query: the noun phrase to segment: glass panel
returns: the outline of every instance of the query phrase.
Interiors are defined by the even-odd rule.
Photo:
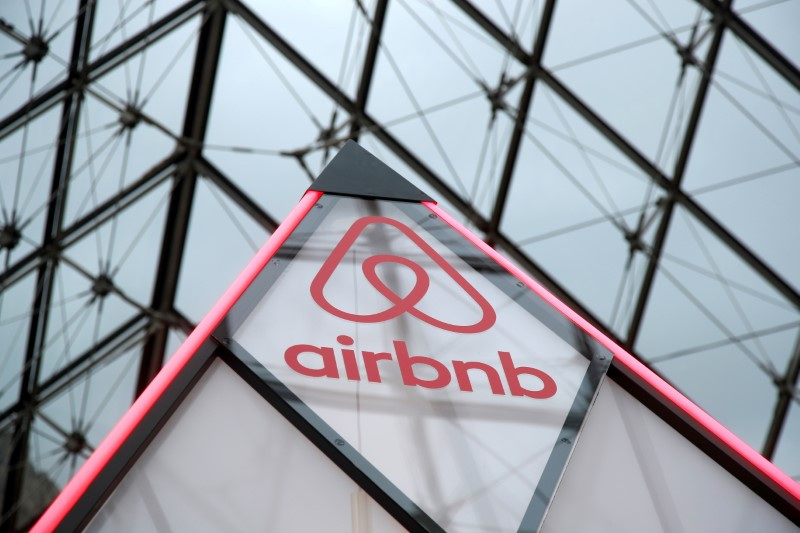
[[[63,261],[56,269],[52,298],[40,365],[40,377],[44,380],[90,351],[102,339],[114,331],[124,322],[130,320],[139,313],[138,309],[112,289],[101,297],[94,291],[99,290],[105,291],[107,289],[86,273]]]
[[[787,244],[800,242],[800,211],[796,208],[800,193],[800,93],[775,72],[731,32],[723,41],[713,83],[709,92],[683,186],[725,227],[796,289],[800,288],[800,247]]]
[[[195,197],[178,285],[176,300],[176,307],[193,322],[198,323],[266,240],[268,232],[245,214],[229,198],[206,179],[200,179],[195,190]],[[203,286],[203,290],[196,289]]]
[[[800,4],[792,1],[768,2],[760,0],[738,0],[733,3],[733,7],[744,20],[749,24],[763,37],[775,47],[791,62],[797,66],[800,55],[800,42],[797,38],[796,26],[795,22],[800,19]]]
[[[176,138],[183,132],[184,105],[176,105],[176,96],[188,95],[195,59],[193,55],[197,47],[198,36],[206,19],[194,17],[139,52],[126,58],[124,63],[94,79],[90,91],[107,104],[114,107],[118,117],[119,132],[147,130],[152,138],[155,128]],[[158,137],[149,143],[151,150],[161,142],[171,148],[169,143]],[[148,126],[143,129],[136,126]]]
[[[661,217],[658,201],[661,194],[649,177],[626,161],[613,146],[546,86],[541,85],[536,88],[531,117],[527,123],[501,226],[503,233],[594,314],[624,333],[647,263],[647,257],[642,253],[650,242]]]
[[[75,147],[75,153],[69,183],[65,214],[65,224],[69,225],[91,213],[105,202],[120,194],[143,176],[174,149],[174,143],[159,130],[143,122],[134,124],[131,130],[121,126],[121,106],[113,107],[90,95],[84,100]]]
[[[660,372],[675,383],[694,401],[756,449],[761,448],[770,417],[763,413],[772,413],[777,391],[774,383],[784,372],[794,348],[800,317],[797,310],[682,208],[677,207],[672,221],[636,348]]]
[[[170,195],[174,182],[169,178],[138,199],[135,204],[118,208],[103,222],[84,237],[70,245],[64,252],[68,261],[93,280],[91,298],[101,298],[112,292],[122,296],[141,308],[149,307],[161,247],[160,240],[163,232]]]
[[[181,26],[93,81],[89,87],[81,111],[70,180],[70,193],[67,198],[66,223],[81,217],[141,177],[175,149],[175,141],[181,135],[185,110],[183,105],[176,105],[175,96],[188,94],[194,52],[201,21],[197,17]]]
[[[238,17],[230,15],[226,25],[211,109],[204,155],[240,188],[278,221],[285,216],[336,151],[326,144],[332,135],[336,139],[342,130],[349,127],[348,119],[317,87],[267,43],[265,39]],[[329,128],[329,135],[322,133]]]
[[[327,531],[363,533],[406,531],[247,384],[222,362],[215,361],[88,525],[87,531],[269,531],[292,532]]]
[[[160,248],[159,239],[163,231],[164,219],[168,204],[170,184],[164,182],[142,197],[132,206],[118,209],[106,220],[78,241],[69,243],[59,259],[47,324],[41,375],[45,379],[95,346],[108,335],[117,330],[122,324],[149,307]]]
[[[371,90],[376,96],[368,101],[368,111],[457,194],[471,203],[488,218],[494,201],[498,181],[504,166],[517,106],[526,79],[524,66],[514,59],[495,42],[481,35],[475,23],[451,3],[417,3],[412,6],[400,1],[391,8],[392,16],[387,20]]]
[[[28,99],[45,92],[65,80],[71,53],[77,17],[74,6],[62,6],[63,2],[8,2],[3,5],[2,17],[3,29],[0,33],[0,100],[4,115],[23,106]]]
[[[0,226],[0,262],[6,268],[33,251],[42,241],[49,203],[52,198],[53,165],[58,147],[58,133],[62,108],[59,104],[27,122],[0,140]]]
[[[92,42],[90,50],[92,59],[102,55],[129,39],[180,5],[184,3],[184,0],[128,0],[124,2],[112,2],[104,1],[96,2],[96,11],[92,34]],[[139,69],[138,65],[131,68],[131,72],[135,72]]]
[[[603,383],[547,516],[542,530],[546,532],[579,531],[613,532],[670,531],[763,531],[782,532],[797,531],[790,521],[636,400],[610,379],[606,379]]]
[[[36,274],[34,273],[0,290],[0,338],[2,338],[2,349],[0,349],[0,410],[4,410],[19,400],[20,378],[26,369],[24,362],[26,353],[31,315],[30,305],[35,293]]]
[[[570,0],[558,2],[543,61],[563,82],[649,159],[669,172],[679,150],[682,131],[691,108],[699,77],[698,69],[692,64],[693,60],[705,61],[705,47],[710,39],[710,16],[698,5],[687,2],[584,2]],[[686,61],[680,56],[683,50],[693,59]]]
[[[317,0],[298,0],[290,3],[278,2],[249,2],[250,8],[264,20],[296,49],[302,54],[332,82],[354,99],[360,79],[360,74],[372,26],[376,2],[372,0],[363,2],[321,2]]]
[[[538,29],[539,21],[545,2],[535,0],[528,2],[516,0],[499,0],[501,1],[474,3],[473,6],[482,12],[497,26],[503,30],[510,36],[516,39],[517,43],[525,50],[529,52],[532,50],[535,34]]]
[[[800,240],[800,213],[797,200],[800,196],[800,167],[793,163],[780,168],[768,170],[751,179],[746,179],[737,183],[732,180],[727,184],[713,190],[709,189],[694,195],[698,202],[728,230],[759,258],[796,290],[800,290],[800,246],[795,246]]]

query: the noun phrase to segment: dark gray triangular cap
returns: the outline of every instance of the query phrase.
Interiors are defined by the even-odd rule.
[[[420,202],[434,200],[355,142],[350,139],[324,169],[308,189],[320,192],[369,198]]]

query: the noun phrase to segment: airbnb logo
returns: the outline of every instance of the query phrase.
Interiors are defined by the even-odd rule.
[[[323,310],[339,318],[358,323],[379,323],[407,314],[441,330],[457,333],[479,333],[489,330],[497,320],[495,311],[488,301],[450,264],[435,250],[409,227],[401,222],[382,216],[366,216],[355,221],[330,253],[311,283],[310,292],[313,299]],[[488,387],[492,394],[543,399],[551,398],[558,390],[555,380],[543,370],[529,366],[518,366],[508,351],[498,350],[484,361],[452,359],[412,353],[404,340],[392,340],[392,347],[382,351],[358,350],[352,337],[339,334],[336,338],[339,347],[302,343],[288,347],[283,354],[288,367],[298,374],[313,378],[342,379],[382,383],[387,370],[392,375],[399,374],[402,385],[429,389],[456,388],[463,392],[473,392],[473,381]],[[389,304],[376,312],[358,313],[342,309],[330,302],[324,293],[325,288],[356,242],[371,227],[382,225],[399,232],[401,238],[407,238],[418,250],[455,283],[473,303],[481,318],[473,323],[455,324],[429,314],[419,308],[419,304],[429,291],[431,280],[426,268],[407,257],[382,253],[371,255],[362,260],[360,267],[366,280]],[[413,275],[410,290],[394,291],[379,275],[379,266],[384,264],[400,265]],[[453,307],[442,305],[444,309]]]
[[[313,299],[319,306],[332,315],[354,322],[367,323],[374,323],[386,321],[407,313],[426,323],[441,329],[457,333],[477,333],[485,331],[494,325],[496,318],[495,312],[487,300],[451,265],[437,252],[412,230],[407,226],[395,220],[380,216],[368,216],[356,220],[330,254],[311,283],[310,291]],[[362,270],[367,281],[392,304],[385,310],[369,314],[358,314],[339,309],[328,301],[324,294],[324,288],[336,269],[360,235],[372,224],[383,224],[395,228],[408,238],[452,279],[475,303],[481,311],[481,319],[472,324],[453,324],[431,316],[416,307],[428,291],[430,284],[430,278],[424,268],[410,259],[396,255],[386,254],[373,255],[365,259],[362,264]],[[381,280],[377,273],[377,267],[385,263],[393,263],[405,266],[415,275],[414,287],[405,295],[397,294]]]

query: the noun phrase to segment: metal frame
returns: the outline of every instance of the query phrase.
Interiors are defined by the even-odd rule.
[[[800,292],[683,189],[682,180],[702,113],[719,48],[725,33],[731,33],[793,87],[800,92],[800,68],[733,11],[728,0],[695,0],[710,14],[716,28],[703,67],[689,122],[683,128],[681,153],[671,174],[666,174],[543,64],[542,57],[558,1],[546,0],[531,50],[485,15],[477,1],[453,0],[453,5],[526,69],[522,96],[512,118],[515,125],[490,215],[487,219],[429,165],[369,113],[369,102],[385,26],[392,15],[390,0],[377,0],[373,13],[363,12],[372,27],[363,57],[355,99],[325,76],[308,58],[240,0],[189,0],[93,59],[88,54],[97,4],[89,0],[80,0],[75,13],[75,31],[67,76],[16,109],[0,112],[0,142],[47,111],[61,107],[61,120],[44,234],[33,251],[8,263],[0,270],[0,292],[33,275],[37,279],[18,399],[0,414],[0,423],[14,422],[15,444],[10,456],[1,519],[4,528],[16,523],[16,504],[22,496],[23,466],[27,459],[29,427],[38,406],[100,362],[114,356],[124,340],[140,334],[146,337],[141,356],[137,391],[141,391],[163,364],[168,328],[189,326],[174,306],[197,179],[206,179],[269,232],[277,228],[276,218],[205,157],[203,149],[226,21],[231,16],[237,17],[351,117],[348,137],[356,139],[368,131],[494,244],[621,346],[633,353],[648,308],[652,285],[657,277],[664,243],[669,237],[675,206],[680,206],[796,308],[800,310]],[[620,339],[576,297],[502,231],[503,214],[516,169],[522,129],[538,82],[543,83],[601,134],[651,180],[665,198],[655,241],[637,251],[646,254],[647,272],[637,291],[634,316]],[[198,16],[203,18],[189,93],[183,97],[186,109],[183,131],[174,137],[176,151],[79,219],[65,225],[63,219],[81,109],[85,94],[96,80]],[[167,220],[163,229],[160,260],[154,276],[156,285],[148,300],[137,295],[140,314],[79,355],[73,364],[44,381],[37,370],[51,309],[53,277],[61,261],[61,253],[167,181],[172,182]],[[776,400],[762,452],[768,458],[773,457],[800,381],[800,349],[795,347],[784,370],[774,379]],[[329,148],[342,142],[333,131],[321,132],[319,141]],[[24,37],[3,25],[0,30],[18,41]]]
[[[701,114],[706,100],[706,96],[724,33],[724,28],[717,17],[715,21],[715,27],[713,39],[702,68],[702,75],[682,144],[673,175],[663,207],[661,220],[653,242],[648,265],[635,310],[631,319],[627,340],[627,346],[635,346],[637,337],[641,328],[641,323],[651,292],[653,282],[659,262],[662,250],[673,215],[676,200],[674,193],[680,189],[681,185]]]
[[[217,67],[219,61],[226,18],[226,13],[219,4],[213,2],[206,5],[203,12],[205,20],[199,36],[191,87],[188,99],[182,138],[188,143],[187,157],[192,158],[204,141],[206,131]],[[161,253],[151,305],[156,312],[167,313],[173,311],[178,279],[182,262],[183,251],[186,240],[197,178],[196,170],[188,162],[180,167],[175,177],[176,187],[171,195],[161,248]],[[167,328],[157,326],[144,345],[137,383],[137,395],[141,393],[162,366],[167,342]]]

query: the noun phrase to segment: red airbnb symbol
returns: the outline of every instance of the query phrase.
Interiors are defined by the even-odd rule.
[[[328,257],[311,283],[310,292],[315,302],[326,311],[338,317],[355,322],[374,323],[386,321],[407,313],[429,324],[444,330],[460,333],[477,333],[487,330],[495,323],[496,317],[495,312],[486,299],[473,287],[439,254],[409,227],[395,220],[379,216],[368,216],[355,221]],[[482,318],[474,324],[462,325],[451,324],[433,317],[419,310],[416,306],[426,294],[430,285],[430,279],[423,267],[408,258],[389,254],[372,255],[362,262],[362,270],[367,280],[377,291],[391,302],[392,306],[382,311],[371,314],[356,314],[341,310],[331,304],[326,298],[323,290],[331,276],[360,234],[371,224],[385,224],[396,228],[413,242],[463,289],[481,309]],[[414,274],[416,279],[413,289],[405,296],[398,295],[379,278],[376,269],[381,263],[397,263],[409,268]]]

